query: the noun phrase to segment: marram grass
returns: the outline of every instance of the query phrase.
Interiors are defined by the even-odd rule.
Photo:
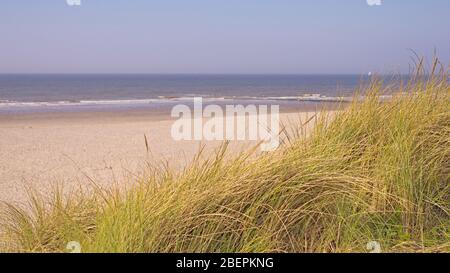
[[[155,171],[126,192],[97,190],[93,193],[62,194],[56,190],[51,201],[31,193],[31,210],[5,204],[2,214],[4,224],[3,231],[10,247],[7,251],[34,252],[65,252],[68,241],[80,242],[83,252],[367,252],[366,245],[372,241],[378,242],[383,252],[449,252],[450,246],[450,89],[444,72],[442,77],[433,76],[426,81],[415,81],[406,86],[398,87],[393,98],[387,101],[380,100],[382,85],[376,82],[366,89],[364,99],[358,99],[331,118],[318,118],[313,131],[308,137],[293,136],[276,152],[254,156],[250,153],[226,160],[226,144],[208,160],[195,160],[191,166],[179,174],[169,171]]]

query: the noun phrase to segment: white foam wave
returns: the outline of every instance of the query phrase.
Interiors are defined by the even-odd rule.
[[[91,100],[69,101],[31,102],[25,102],[4,100],[0,100],[0,107],[52,107],[75,106],[105,106],[112,105],[110,106],[119,105],[145,105],[157,103],[191,102],[192,102],[194,97],[171,97],[159,96],[161,97],[150,99],[132,99],[110,100]],[[350,96],[326,96],[319,94],[307,94],[300,96],[271,96],[267,97],[247,96],[216,97],[203,97],[203,101],[207,102],[222,101],[240,101],[244,100],[261,101],[283,101],[316,102],[348,102],[353,100],[354,98]],[[391,98],[391,96],[381,96],[381,100],[387,100]]]

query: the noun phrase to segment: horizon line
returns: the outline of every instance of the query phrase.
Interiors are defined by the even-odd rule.
[[[209,73],[195,72],[191,73],[185,72],[163,73],[131,72],[72,72],[68,73],[64,72],[47,72],[41,73],[27,72],[1,73],[0,71],[0,75],[63,75],[68,75],[66,76],[75,75],[147,75],[172,76],[181,75],[192,76],[196,75],[209,76],[271,76],[311,76],[315,75],[332,76],[353,76],[357,75],[362,76],[407,76],[415,74],[414,72],[408,73],[379,73],[375,72],[361,73]]]

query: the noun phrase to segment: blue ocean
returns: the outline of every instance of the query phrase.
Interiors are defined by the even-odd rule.
[[[183,75],[160,75],[102,74],[76,75],[72,74],[60,75],[35,75],[31,74],[13,75],[0,75],[0,112],[45,111],[85,110],[134,108],[143,107],[160,107],[182,101],[188,101],[195,97],[201,97],[206,101],[276,101],[286,103],[295,103],[300,100],[304,102],[337,101],[339,98],[351,96],[356,89],[369,81],[369,76],[353,75]]]

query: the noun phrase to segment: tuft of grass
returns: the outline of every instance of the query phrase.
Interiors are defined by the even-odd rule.
[[[68,241],[79,241],[83,252],[366,252],[367,242],[378,241],[385,252],[449,252],[450,248],[450,92],[447,73],[436,76],[434,71],[425,81],[416,77],[406,86],[397,87],[392,98],[387,101],[380,100],[380,95],[386,93],[383,84],[375,80],[364,91],[364,98],[356,97],[353,103],[335,114],[331,119],[324,114],[318,116],[313,132],[306,138],[301,133],[289,138],[286,144],[276,152],[254,156],[251,152],[242,154],[232,159],[225,159],[227,151],[226,143],[208,160],[195,159],[193,164],[178,174],[169,170],[155,171],[129,190],[98,190],[89,194],[63,195],[60,190],[55,191],[52,200],[41,198],[36,194],[31,194],[31,210],[7,204],[3,210],[4,230],[19,252],[65,252]]]

